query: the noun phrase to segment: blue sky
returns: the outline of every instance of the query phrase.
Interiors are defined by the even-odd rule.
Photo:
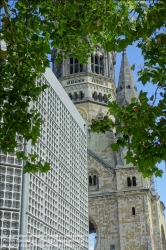
[[[140,69],[141,66],[143,66],[143,57],[139,48],[137,48],[135,44],[133,46],[129,46],[127,49],[127,55],[130,66],[133,66],[131,65],[135,64],[135,70],[133,71],[133,75],[136,83],[137,85],[138,91],[142,90],[146,92],[148,92],[148,96],[152,96],[155,90],[155,87],[150,84],[148,84],[145,86],[144,86],[139,82],[137,81],[138,77],[137,78],[137,73]],[[161,201],[166,205],[166,193],[165,195],[166,189],[166,177],[165,164],[163,161],[158,167],[164,171],[162,178],[155,178],[155,186]],[[118,80],[121,62],[122,57],[122,53],[118,53],[116,59],[116,64],[115,68],[116,72],[116,85],[118,84]],[[89,250],[93,250],[94,248],[94,240],[95,234],[91,234],[89,240]],[[165,210],[165,214],[166,216],[166,212]]]

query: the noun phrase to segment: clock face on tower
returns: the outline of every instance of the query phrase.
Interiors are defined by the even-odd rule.
[[[88,114],[86,110],[87,109],[82,108],[84,107],[78,106],[76,107],[83,118],[87,123],[88,119]]]

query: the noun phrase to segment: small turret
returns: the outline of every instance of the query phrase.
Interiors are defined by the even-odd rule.
[[[120,106],[121,105],[127,105],[131,102],[131,98],[136,97],[137,99],[138,95],[137,88],[131,71],[129,63],[127,58],[126,51],[127,50],[124,50],[122,56],[122,60],[121,65],[119,78],[117,90],[117,100]]]

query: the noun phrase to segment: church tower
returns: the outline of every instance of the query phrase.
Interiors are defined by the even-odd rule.
[[[123,53],[117,90],[115,86],[115,72],[114,68],[115,62],[115,56],[114,52],[107,53],[102,47],[98,46],[89,59],[87,65],[80,64],[77,59],[68,57],[58,64],[56,64],[56,56],[57,50],[52,52],[53,71],[76,106],[86,121],[87,127],[88,165],[89,201],[89,233],[96,233],[96,242],[94,250],[141,250],[145,249],[158,250],[162,250],[166,249],[166,229],[164,215],[164,204],[160,202],[159,197],[155,191],[153,185],[153,178],[143,179],[141,173],[138,173],[137,168],[130,164],[126,165],[124,158],[126,150],[122,150],[116,154],[111,149],[110,144],[114,142],[116,138],[113,132],[109,131],[105,134],[99,134],[93,133],[88,126],[91,120],[99,116],[104,116],[107,112],[108,93],[112,95],[109,101],[117,99],[120,105],[128,105],[133,97],[138,97],[137,89],[131,71],[125,50]]]
[[[62,62],[56,65],[56,60],[57,52],[56,50],[52,52],[52,57],[53,71],[59,80],[69,96],[86,121],[87,126],[88,148],[89,153],[94,156],[98,157],[113,168],[114,168],[116,164],[115,153],[111,151],[110,144],[114,142],[115,138],[114,134],[110,130],[105,134],[99,134],[93,133],[89,127],[91,120],[94,119],[100,115],[105,115],[108,109],[107,105],[108,101],[108,94],[112,94],[111,95],[110,101],[116,99],[115,72],[114,66],[116,62],[115,61],[115,52],[106,52],[99,44],[95,50],[88,59],[88,63],[85,65],[80,64],[77,59],[71,58],[70,56],[62,61]]]

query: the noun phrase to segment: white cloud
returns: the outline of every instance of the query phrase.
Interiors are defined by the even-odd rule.
[[[90,246],[89,249],[90,250],[94,250],[94,246]]]

